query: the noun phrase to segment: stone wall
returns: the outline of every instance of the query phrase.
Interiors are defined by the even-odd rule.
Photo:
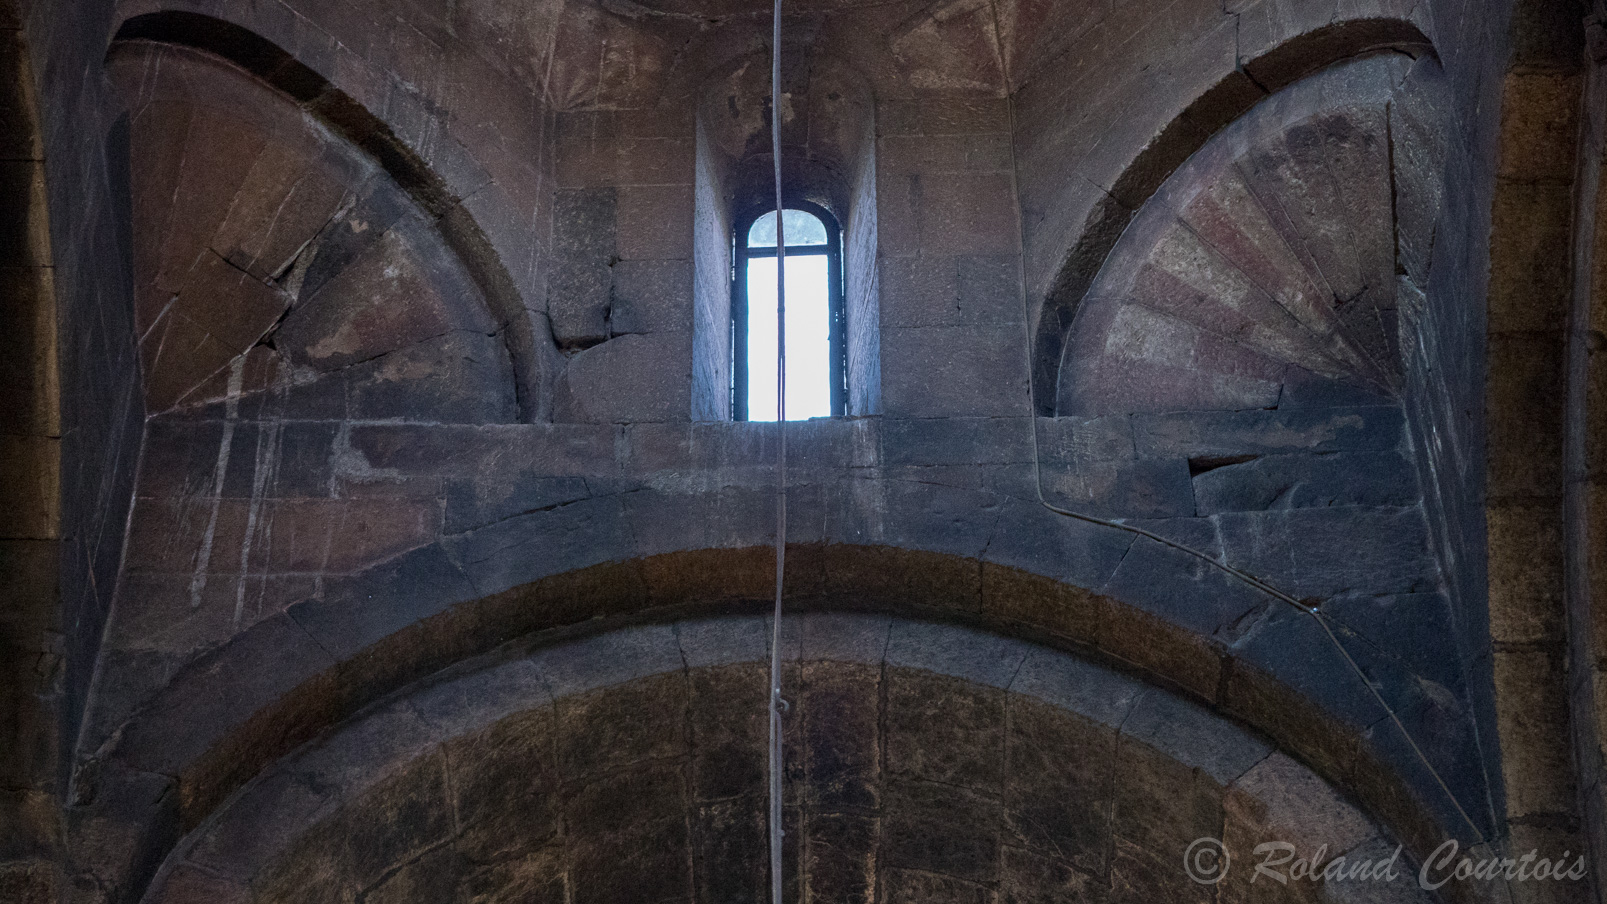
[[[876,191],[881,310],[881,406],[885,415],[910,418],[1019,417],[1027,413],[1026,363],[1019,288],[1020,246],[1013,206],[1008,103],[991,98],[927,96],[916,100],[884,103],[879,107]]]
[[[44,166],[30,53],[14,4],[0,6],[0,32],[5,43],[0,83],[5,87],[0,109],[0,189],[5,199],[0,238],[0,325],[5,392],[0,427],[0,587],[0,722],[9,753],[0,769],[0,894],[18,902],[47,901],[56,889],[61,840],[60,781],[66,698],[67,644],[61,621],[61,433],[55,301]]]
[[[0,18],[5,37],[3,126],[4,215],[3,238],[7,388],[3,428],[6,521],[0,531],[1,656],[7,663],[2,694],[9,754],[0,782],[0,894],[31,902],[50,900],[63,888],[55,882],[62,843],[61,803],[67,792],[73,745],[83,716],[116,583],[129,496],[136,474],[141,416],[140,379],[129,306],[127,125],[104,90],[95,42],[83,40],[106,11],[97,3],[55,11],[42,4],[4,4]]]
[[[38,6],[27,23],[40,90],[61,342],[64,725],[91,700],[77,752],[42,755],[59,774],[75,768],[72,874],[87,901],[136,897],[183,838],[283,757],[397,689],[525,635],[569,632],[597,617],[661,618],[762,607],[769,593],[775,426],[726,422],[726,244],[735,209],[765,194],[768,175],[768,22],[743,4],[417,3],[257,4],[203,3],[212,19],[176,17],[149,4]],[[910,2],[798,6],[783,49],[783,135],[791,183],[845,224],[853,415],[791,427],[789,591],[797,608],[870,610],[974,621],[989,642],[1020,634],[1101,662],[1234,719],[1338,790],[1420,854],[1448,835],[1487,841],[1506,832],[1511,727],[1497,721],[1484,593],[1484,286],[1507,9],[1485,3],[997,3],[928,7]],[[1146,367],[1100,370],[1104,334],[1072,315],[1121,312],[1080,290],[1180,255],[1143,224],[1192,222],[1174,197],[1222,139],[1318,82],[1331,117],[1283,142],[1389,139],[1369,197],[1318,220],[1352,229],[1367,260],[1354,322],[1276,360],[1317,377],[1277,379],[1278,397],[1217,393]],[[1366,55],[1391,73],[1387,113],[1362,81],[1304,79],[1316,68]],[[178,314],[207,328],[169,370],[159,323]],[[209,110],[207,128],[151,126],[177,108]],[[1142,874],[1104,862],[1090,871],[1142,895]],[[938,866],[889,859],[887,889]],[[1087,408],[1058,407],[1062,377],[1090,394]],[[1091,343],[1065,367],[1045,335]],[[1418,104],[1446,113],[1443,158]],[[1260,215],[1226,206],[1218,240]],[[1258,379],[1250,358],[1225,357],[1221,374]],[[449,336],[466,342],[417,359],[408,350]],[[1413,79],[1443,67],[1445,101]],[[1491,536],[1540,536],[1491,516]],[[1223,317],[1188,317],[1200,332],[1231,330]],[[176,197],[230,209],[174,214]],[[131,461],[149,398],[138,484]],[[1528,373],[1545,356],[1520,354],[1508,374]],[[398,877],[435,871],[397,855]],[[1386,181],[1395,229],[1380,228]],[[996,869],[990,889],[1029,875]],[[133,149],[126,173],[106,145]]]

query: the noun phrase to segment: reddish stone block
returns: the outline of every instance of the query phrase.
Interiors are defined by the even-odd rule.
[[[394,229],[293,311],[276,334],[277,345],[291,360],[327,370],[373,358],[384,353],[445,332],[453,326],[446,299],[442,298],[410,242]]]
[[[245,178],[227,216],[210,243],[212,248],[235,266],[263,280],[279,276],[297,254],[329,220],[351,191],[352,174],[334,164],[339,155],[320,154],[324,150],[302,136],[288,136],[268,143]]]
[[[209,251],[203,254],[179,291],[169,311],[170,315],[185,318],[203,329],[222,346],[238,354],[246,351],[270,330],[290,305],[291,299],[261,278],[243,270],[214,252]]]
[[[201,325],[181,316],[168,314],[141,341],[141,355],[145,372],[146,408],[153,413],[170,409],[196,387],[227,366],[238,353],[215,338]]]
[[[340,522],[334,528],[327,567],[331,572],[355,572],[432,542],[440,531],[442,515],[440,502],[433,500],[392,500],[373,498],[342,502]]]

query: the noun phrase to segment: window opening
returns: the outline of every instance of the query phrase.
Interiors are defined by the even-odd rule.
[[[799,201],[784,209],[787,262],[786,274],[787,420],[842,415],[846,407],[846,352],[839,227],[825,208]],[[732,411],[737,420],[776,421],[776,349],[778,332],[776,288],[776,212],[772,208],[740,221],[734,235]]]

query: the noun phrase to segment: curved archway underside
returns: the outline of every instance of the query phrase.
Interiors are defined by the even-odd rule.
[[[394,691],[506,644],[545,643],[587,628],[603,612],[624,619],[664,619],[691,611],[762,609],[769,549],[693,551],[580,569],[459,605],[444,605],[440,575],[414,556],[377,570],[367,581],[340,590],[323,616],[318,604],[265,620],[167,678],[168,687],[136,710],[103,750],[85,781],[99,818],[140,840],[139,849],[160,853],[203,822],[248,782],[298,745],[339,727]],[[1269,612],[1267,641],[1279,651],[1281,665],[1248,650],[1238,653],[1131,607],[1019,569],[908,550],[838,546],[792,549],[793,611],[846,608],[859,611],[929,613],[1072,648],[1242,719],[1343,788],[1421,854],[1458,827],[1454,813],[1364,687],[1347,679],[1343,662],[1310,621],[1289,610]],[[328,654],[357,639],[352,630],[376,637],[367,647],[349,646],[334,663]],[[405,607],[421,620],[402,626],[393,622]],[[354,619],[342,627],[328,619],[339,610]],[[1408,716],[1421,732],[1425,709]],[[1388,668],[1386,661],[1368,659],[1369,669]],[[437,614],[421,616],[427,599]],[[310,644],[309,629],[324,639]]]
[[[204,897],[218,904],[444,900],[560,902],[757,900],[768,883],[763,821],[767,623],[761,617],[729,617],[626,629],[533,650],[517,649],[419,686],[376,706],[270,768],[183,841],[144,900],[153,904]],[[1192,900],[1208,889],[1224,900],[1421,900],[1403,860],[1397,883],[1253,885],[1243,861],[1219,887],[1196,885],[1182,868],[1182,854],[1196,837],[1221,838],[1231,851],[1248,852],[1265,839],[1291,842],[1301,854],[1387,860],[1395,844],[1309,770],[1238,728],[1175,696],[1053,650],[950,626],[869,615],[811,614],[791,619],[786,632],[786,884],[792,896],[853,902],[920,900]]]

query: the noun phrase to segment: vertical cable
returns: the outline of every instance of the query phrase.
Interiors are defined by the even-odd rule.
[[[776,218],[777,280],[777,421],[778,441],[776,487],[775,592],[772,625],[769,714],[769,843],[772,904],[782,904],[782,773],[783,757],[781,716],[784,705],[781,695],[781,625],[787,525],[787,439],[785,397],[785,233],[783,213],[780,68],[782,0],[774,0],[772,47],[772,75],[771,118]]]

